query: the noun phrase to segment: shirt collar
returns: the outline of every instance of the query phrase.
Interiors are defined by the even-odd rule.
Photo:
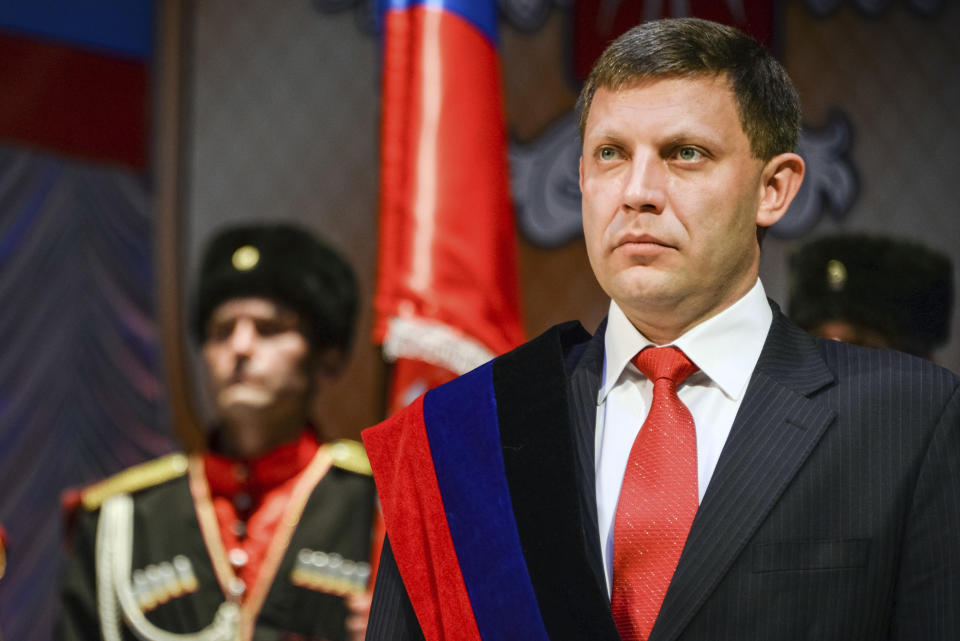
[[[680,348],[727,397],[734,401],[743,395],[760,354],[772,321],[772,313],[759,278],[751,290],[727,309],[690,329],[670,344]],[[654,344],[635,328],[617,304],[611,300],[604,340],[605,345],[604,376],[597,403],[602,402],[627,370],[641,377],[634,367],[627,367],[631,360],[641,349]],[[737,349],[730,349],[730,345],[736,345]]]
[[[282,445],[258,457],[251,459],[237,459],[213,452],[207,452],[204,456],[205,471],[213,496],[229,496],[240,492],[258,496],[270,490],[300,473],[311,461],[319,448],[319,444],[314,430],[307,426],[296,440]]]

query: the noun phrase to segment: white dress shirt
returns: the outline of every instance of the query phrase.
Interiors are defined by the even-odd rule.
[[[772,321],[772,313],[759,278],[753,288],[729,308],[689,330],[670,344],[679,348],[700,368],[679,387],[678,395],[692,413],[696,429],[698,467],[698,497],[702,500],[757,362]],[[629,361],[642,349],[653,344],[635,328],[615,302],[611,301],[605,335],[603,375],[597,401],[595,444],[596,485],[599,529],[608,593],[612,583],[614,519],[624,474],[632,445],[647,415],[652,399],[652,383]]]

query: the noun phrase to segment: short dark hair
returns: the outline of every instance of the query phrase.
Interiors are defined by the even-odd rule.
[[[741,125],[750,142],[752,156],[766,160],[778,154],[794,151],[799,134],[801,114],[798,95],[787,73],[771,53],[755,40],[737,29],[706,20],[694,18],[673,18],[642,23],[623,34],[608,46],[594,65],[578,98],[579,130],[582,139],[593,96],[598,88],[617,90],[651,78],[704,76],[724,76],[729,80],[736,102]]]
[[[196,340],[202,343],[206,338],[208,320],[218,305],[229,299],[243,297],[264,297],[289,307],[302,317],[304,332],[315,355],[331,347],[346,355],[352,343],[358,304],[358,288],[353,268],[342,255],[308,231],[290,224],[270,223],[243,225],[222,230],[210,241],[205,250],[191,307],[191,329]]]

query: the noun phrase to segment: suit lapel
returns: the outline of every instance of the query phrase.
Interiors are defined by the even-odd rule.
[[[835,412],[809,396],[833,381],[833,376],[820,356],[812,339],[784,318],[774,304],[774,321],[745,396],[692,527],[685,547],[649,641],[672,641],[677,638],[722,579],[796,474],[834,418]]]
[[[586,547],[586,554],[597,584],[605,591],[606,585],[598,524],[596,492],[595,436],[597,409],[597,399],[601,383],[604,358],[604,334],[606,323],[605,319],[593,337],[584,346],[582,353],[573,353],[567,360],[571,392],[570,407],[577,458],[581,513],[583,517],[583,537]]]
[[[511,500],[524,555],[546,629],[552,641],[578,641],[585,638],[597,641],[619,641],[603,583],[596,578],[602,570],[596,533],[595,500],[587,487],[593,481],[592,440],[592,421],[586,408],[577,406],[582,401],[595,412],[596,388],[590,393],[592,377],[577,367],[593,342],[578,324],[567,324],[553,329],[537,339],[498,359],[494,364],[494,384],[504,463]],[[578,381],[575,390],[569,387],[571,372]],[[600,359],[602,363],[602,341],[600,337]]]

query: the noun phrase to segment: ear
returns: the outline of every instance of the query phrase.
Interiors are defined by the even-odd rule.
[[[579,170],[579,187],[582,194],[583,191],[583,177],[584,175],[583,158],[580,154],[578,166]]]
[[[319,431],[321,423],[319,419],[323,417],[329,403],[330,389],[339,378],[346,365],[346,358],[339,349],[329,348],[313,355],[308,363],[309,386],[307,401],[309,405],[307,409],[310,419]]]
[[[805,171],[805,164],[802,158],[794,153],[784,153],[773,157],[765,165],[762,171],[761,197],[758,208],[756,222],[758,226],[768,227],[776,223],[787,211],[789,206],[799,190]]]

